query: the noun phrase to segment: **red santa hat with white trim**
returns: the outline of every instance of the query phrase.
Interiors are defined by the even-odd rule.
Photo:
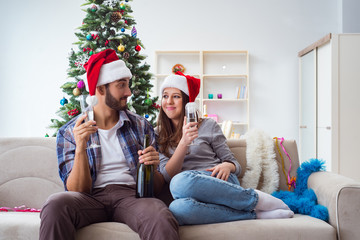
[[[92,106],[96,105],[97,99],[95,95],[96,87],[110,83],[117,80],[127,78],[131,79],[132,75],[130,71],[126,66],[125,62],[119,59],[115,51],[111,49],[107,49],[105,50],[93,55],[89,58],[88,62],[84,64],[87,74],[87,81],[85,81],[87,89],[89,92],[90,98],[86,99],[87,103]]]
[[[200,79],[188,75],[184,75],[181,71],[177,71],[175,75],[171,75],[167,76],[161,86],[160,90],[161,94],[162,94],[165,88],[177,88],[189,96],[189,102],[194,102],[196,98],[199,93],[200,87]]]

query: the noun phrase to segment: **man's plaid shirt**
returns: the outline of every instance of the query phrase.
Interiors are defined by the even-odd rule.
[[[132,175],[136,178],[136,169],[138,161],[138,156],[137,151],[143,148],[144,137],[147,133],[150,137],[151,145],[157,150],[154,130],[150,123],[144,118],[127,110],[118,112],[120,116],[119,121],[121,122],[120,127],[117,131],[117,135],[119,142]],[[74,118],[59,129],[57,136],[57,154],[59,170],[59,173],[66,190],[66,181],[72,169],[74,162],[76,145],[74,137],[73,131],[77,118]],[[93,185],[96,179],[97,170],[101,161],[102,156],[101,153],[101,148],[86,149],[92,178]],[[100,144],[99,136],[97,132],[91,136],[91,137],[95,143]],[[89,146],[91,143],[91,139],[87,144]]]

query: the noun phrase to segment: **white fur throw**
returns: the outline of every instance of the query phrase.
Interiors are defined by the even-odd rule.
[[[250,130],[243,136],[246,140],[247,145],[246,150],[247,166],[243,177],[241,181],[241,186],[245,188],[252,188],[256,189],[258,187],[261,174],[263,174],[263,182],[261,187],[259,190],[270,194],[278,189],[279,185],[279,179],[278,166],[275,159],[276,155],[274,151],[274,143],[273,139],[262,131],[255,129]]]

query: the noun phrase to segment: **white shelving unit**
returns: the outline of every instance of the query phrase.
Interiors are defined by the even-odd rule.
[[[200,92],[196,101],[201,111],[203,111],[203,106],[206,105],[208,115],[212,114],[216,114],[220,125],[225,121],[232,120],[232,132],[235,136],[244,135],[249,128],[249,55],[248,51],[233,50],[235,51],[155,51],[155,95],[159,97],[159,105],[161,100],[160,86],[165,78],[172,73],[172,69],[175,64],[182,64],[185,68],[184,74],[193,76],[201,79],[201,85]],[[244,90],[244,95],[240,98],[236,89]],[[217,98],[217,94],[222,94],[222,99]],[[209,99],[209,94],[213,94],[213,99]]]

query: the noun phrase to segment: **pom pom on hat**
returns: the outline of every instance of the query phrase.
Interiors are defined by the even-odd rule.
[[[190,102],[194,102],[196,98],[199,93],[200,87],[200,79],[188,75],[184,75],[182,72],[178,71],[177,73],[176,71],[176,75],[171,75],[167,76],[161,86],[160,91],[162,95],[164,89],[167,88],[177,88],[189,96],[189,100]]]
[[[88,90],[91,97],[95,95],[96,87],[121,79],[127,78],[131,78],[132,76],[131,72],[126,66],[124,61],[120,60],[115,51],[111,49],[107,49],[91,56],[87,63],[84,64],[84,68],[86,69],[87,75],[87,81],[85,81]],[[92,104],[96,104],[98,100],[92,99],[86,100],[92,103]]]
[[[87,96],[86,101],[86,103],[90,106],[95,106],[98,102],[98,100],[96,96],[94,95],[92,96]]]

